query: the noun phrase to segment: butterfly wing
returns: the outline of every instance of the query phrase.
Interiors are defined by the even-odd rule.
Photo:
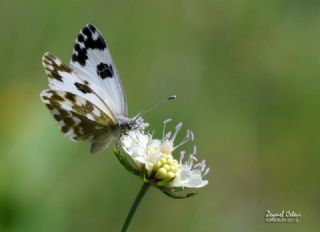
[[[46,105],[49,110],[58,123],[61,130],[68,138],[74,141],[80,140],[84,141],[88,141],[94,144],[97,141],[104,146],[99,146],[99,149],[92,150],[92,152],[100,151],[105,145],[111,141],[114,130],[116,126],[111,118],[96,106],[83,98],[69,92],[50,90],[43,90],[40,95],[41,99]]]
[[[108,106],[93,89],[92,84],[82,78],[59,59],[52,54],[46,53],[43,57],[43,65],[48,76],[49,86],[52,90],[46,90],[41,93],[41,99],[47,106],[55,118],[59,123],[61,130],[72,140],[85,140],[92,143],[92,147],[91,151],[95,153],[103,149],[108,144],[111,142],[112,135],[118,124],[117,120]],[[99,143],[99,146],[94,145]]]
[[[69,92],[83,98],[91,103],[95,105],[104,112],[111,118],[116,122],[117,120],[108,106],[94,90],[92,84],[85,80],[76,73],[69,67],[63,63],[60,59],[49,53],[45,53],[42,59],[42,63],[46,73],[48,76],[49,87],[53,90]]]
[[[92,85],[92,89],[97,93],[110,109],[117,119],[121,116],[128,117],[127,103],[124,90],[116,67],[112,60],[112,58],[106,43],[101,34],[92,24],[88,24],[83,27],[77,37],[73,52],[72,58],[70,62],[70,66],[83,80],[88,82]]]

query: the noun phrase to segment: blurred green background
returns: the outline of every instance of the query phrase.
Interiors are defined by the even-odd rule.
[[[131,117],[143,108],[173,93],[178,96],[177,100],[164,105],[145,117],[160,135],[162,119],[172,117],[175,123],[183,121],[186,128],[191,128],[195,131],[199,157],[206,159],[212,171],[207,176],[210,182],[195,198],[181,200],[172,200],[156,189],[150,189],[137,213],[129,231],[316,231],[320,226],[320,188],[319,184],[320,144],[319,114],[320,110],[320,1],[209,0],[161,1],[43,1],[1,0],[0,5],[0,79],[0,232],[41,231],[119,231],[131,204],[141,184],[141,180],[126,172],[116,160],[110,149],[99,155],[89,155],[89,144],[69,142],[59,131],[57,125],[39,98],[39,92],[47,87],[47,79],[40,62],[43,52],[51,51],[67,63],[70,58],[74,41],[78,32],[84,24],[89,22],[97,26],[106,38],[125,86]],[[277,212],[283,210],[294,210],[302,214],[301,222],[289,224],[266,224],[263,218],[267,209]]]

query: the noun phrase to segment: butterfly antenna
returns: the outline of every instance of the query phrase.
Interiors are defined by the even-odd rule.
[[[139,115],[136,116],[145,115],[147,113],[148,113],[161,105],[170,100],[172,100],[176,99],[176,95],[172,95],[168,97],[163,99],[156,104],[151,107],[148,108],[144,110],[137,114]]]

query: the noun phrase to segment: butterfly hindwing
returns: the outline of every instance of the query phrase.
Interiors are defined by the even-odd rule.
[[[122,84],[116,67],[112,60],[112,58],[106,43],[101,34],[93,25],[87,24],[80,32],[77,37],[73,52],[72,58],[70,62],[70,67],[85,81],[89,82],[92,88],[108,106],[115,116],[128,116],[126,98]]]
[[[80,140],[88,141],[94,143],[95,141],[105,139],[105,143],[109,142],[112,136],[112,133],[116,126],[111,118],[96,106],[85,99],[69,92],[50,90],[45,90],[41,92],[41,98],[54,117],[58,122],[61,130],[68,138],[75,141]]]

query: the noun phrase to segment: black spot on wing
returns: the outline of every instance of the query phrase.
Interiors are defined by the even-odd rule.
[[[63,102],[64,101],[63,97],[62,97],[59,95],[54,93],[54,91],[50,91],[50,93],[52,93],[51,99],[50,100],[57,102]]]
[[[46,104],[46,105],[49,110],[53,110],[53,108],[50,104]]]
[[[74,103],[75,101],[76,103],[75,95],[71,93],[67,92],[65,94],[65,98],[69,100],[69,101]]]
[[[78,82],[74,83],[74,84],[78,90],[85,94],[88,93],[92,93],[92,90],[88,85],[82,84]]]
[[[95,27],[91,24],[89,24],[87,25],[89,29],[93,32],[96,32],[97,31]]]
[[[77,38],[78,42],[84,42],[84,36],[82,34],[78,34],[78,37]]]
[[[97,65],[96,71],[97,69],[97,75],[101,77],[103,79],[108,78],[112,78],[114,74],[113,68],[111,64],[109,65],[105,63],[99,63],[101,64]]]
[[[74,51],[72,57],[72,61],[74,62],[78,62],[81,66],[85,66],[87,59],[88,59],[87,52],[88,49],[95,49],[102,50],[106,48],[106,44],[102,36],[94,26],[90,24],[87,24],[81,31],[78,35],[77,40],[77,41],[74,47]]]
[[[60,60],[52,54],[48,53],[47,53],[43,55],[42,61],[43,65],[48,76],[61,82],[63,82],[63,78],[60,74],[60,72],[64,72],[71,73],[72,71],[71,69]]]

